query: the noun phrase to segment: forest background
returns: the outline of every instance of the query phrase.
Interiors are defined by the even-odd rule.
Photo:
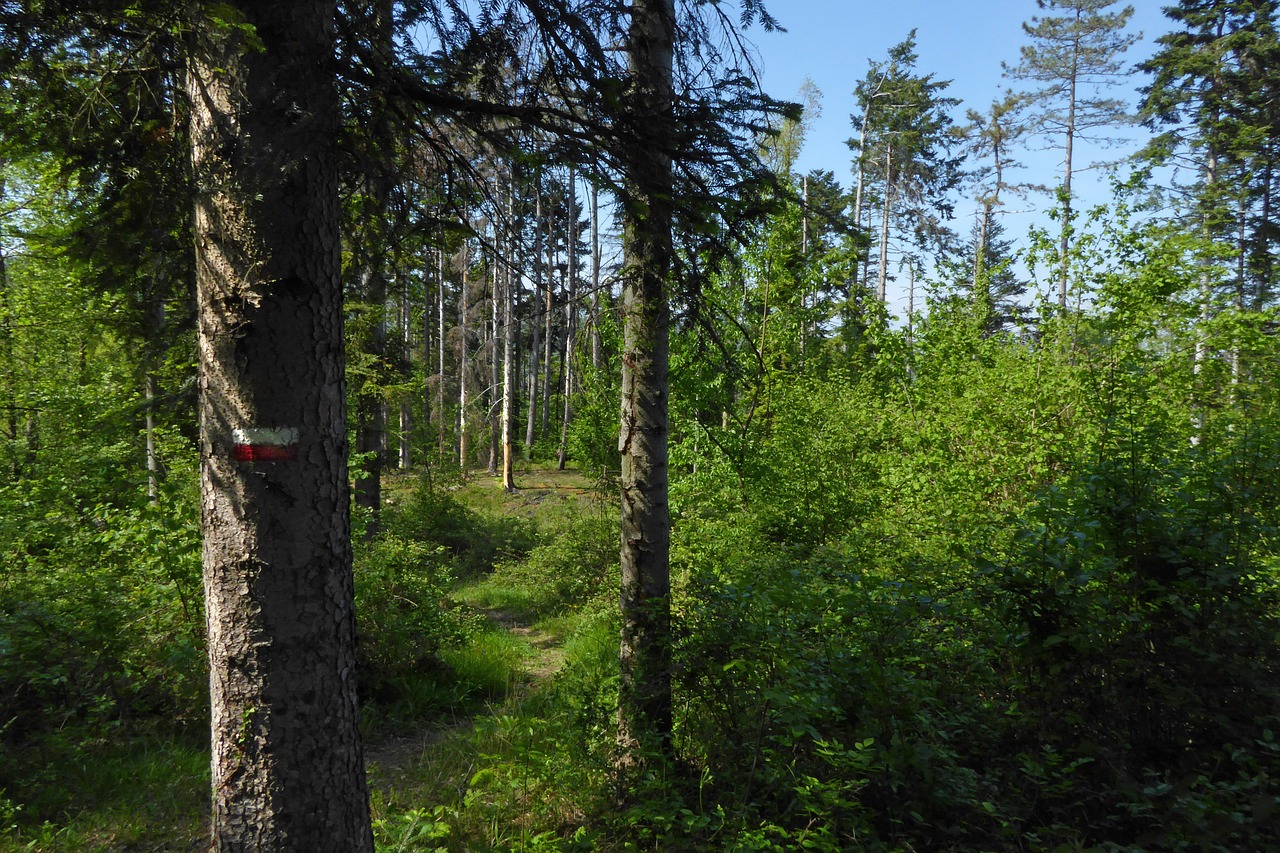
[[[1026,8],[1023,42],[1007,48],[1007,92],[970,104],[920,61],[913,30],[850,63],[844,85],[854,96],[845,161],[799,170],[821,95],[805,86],[796,109],[761,96],[739,75],[742,28],[778,40],[768,10],[688,3],[676,56],[677,112],[703,135],[675,155],[675,249],[670,284],[671,720],[670,751],[619,793],[618,414],[624,343],[617,224],[625,220],[622,143],[558,123],[561,104],[529,101],[529,81],[575,105],[583,96],[549,35],[590,19],[591,4],[486,4],[450,18],[443,4],[395,4],[388,67],[378,65],[367,3],[341,4],[338,20],[342,262],[361,720],[367,742],[405,735],[513,696],[513,664],[476,608],[504,606],[553,629],[565,646],[565,667],[540,690],[478,723],[446,785],[375,786],[373,836],[383,849],[1272,849],[1277,848],[1277,431],[1274,177],[1280,164],[1280,39],[1275,2],[1185,0],[1167,8],[1149,56],[1134,68],[1131,12],[1101,0],[1060,0]],[[191,23],[164,3],[4,4],[0,144],[0,834],[12,849],[178,849],[203,832],[209,708],[201,550],[192,190],[182,78]],[[596,502],[534,522],[501,517],[481,494],[539,476],[544,467],[574,468],[601,487]],[[1102,199],[1079,194],[1085,138],[1139,139]],[[1022,236],[1001,215],[1028,199],[1048,199],[1048,219]],[[232,4],[213,4],[218,23],[240,32]],[[1047,145],[1049,168],[1014,168]],[[908,295],[891,318],[890,292]]]

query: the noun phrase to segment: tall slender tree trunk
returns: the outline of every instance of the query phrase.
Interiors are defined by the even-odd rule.
[[[502,401],[499,397],[501,385],[501,367],[499,359],[500,321],[499,274],[499,263],[496,257],[490,265],[491,269],[490,312],[491,318],[488,343],[486,350],[489,360],[488,418],[490,429],[490,450],[487,471],[491,474],[498,475],[501,455],[501,426],[500,421]],[[499,241],[495,224],[494,245]]]
[[[399,273],[400,284],[399,293],[399,308],[401,377],[407,384],[412,378],[412,310],[408,276]],[[413,414],[411,398],[406,394],[401,394],[399,418],[398,466],[401,471],[408,471],[412,465]]]
[[[891,179],[893,146],[891,137],[887,142],[885,156],[885,172],[886,176],[882,206],[882,220],[881,224],[878,262],[879,262],[877,290],[878,298],[882,306],[887,304],[887,267],[889,228],[891,209],[892,181]]]
[[[994,311],[989,279],[986,273],[986,261],[987,243],[993,206],[993,201],[983,201],[974,261],[973,293],[978,323],[984,333],[990,332]]]
[[[564,396],[561,430],[558,453],[558,470],[564,470],[567,462],[567,438],[572,416],[573,364],[577,313],[577,251],[576,174],[571,166],[569,172],[567,203],[569,213],[568,230],[567,275],[568,280],[567,295],[565,341],[562,366],[564,376],[563,389]]]
[[[5,434],[13,453],[10,468],[12,477],[16,479],[21,476],[21,465],[16,450],[19,431],[15,353],[13,333],[13,313],[6,255],[3,245],[0,245],[0,360],[0,381],[3,385],[3,398]],[[0,199],[4,199],[4,180],[0,174]]]
[[[371,538],[378,533],[380,526],[381,502],[381,477],[385,462],[386,430],[386,402],[379,387],[372,390],[362,389],[357,398],[356,452],[363,457],[362,475],[356,482],[356,504],[369,512],[369,518],[365,531],[365,538]],[[375,366],[375,377],[380,376],[386,353],[386,281],[380,269],[382,261],[377,261],[374,268],[366,268],[362,276],[362,289],[375,315],[369,335],[365,342],[366,354],[372,358]]]
[[[335,5],[331,0],[267,5],[240,0],[228,4],[254,28],[253,45],[240,30],[205,21],[194,28],[188,79],[194,183],[200,404],[203,558],[211,690],[213,849],[217,851],[373,851],[373,840],[358,725],[346,427],[337,155],[338,99],[332,69]]]
[[[155,434],[156,377],[149,365],[143,378],[144,388],[144,405],[145,409],[144,422],[145,462],[147,474],[147,493],[149,504],[157,505],[159,497],[159,462]]]
[[[620,152],[624,182],[622,222],[624,328],[619,449],[621,453],[621,617],[619,739],[624,764],[644,764],[647,755],[669,753],[672,722],[668,472],[669,277],[672,261],[672,171],[673,103],[672,76],[675,23],[675,0],[634,0],[627,44],[633,87],[626,116],[630,133]]]
[[[432,420],[435,413],[432,399],[431,366],[435,343],[432,333],[434,321],[434,309],[429,279],[424,277],[423,290],[422,334],[422,350],[421,354],[422,372],[422,428],[424,461],[430,461],[430,433]],[[428,253],[428,264],[431,257]]]
[[[525,441],[525,452],[527,460],[532,460],[534,451],[538,384],[542,321],[541,313],[534,313],[530,356],[528,405]],[[542,268],[542,222],[541,173],[535,175],[535,237],[533,249],[535,285],[533,297],[534,304],[540,308],[542,301],[543,273]]]
[[[1208,356],[1207,326],[1212,317],[1213,285],[1211,277],[1212,262],[1207,259],[1201,261],[1199,319],[1193,355],[1193,375],[1194,379],[1191,421],[1192,425],[1191,446],[1200,444],[1205,423],[1204,407],[1201,399],[1203,379],[1201,375]],[[1218,187],[1218,155],[1215,138],[1209,141],[1205,171],[1205,194],[1210,200]],[[1206,244],[1213,238],[1210,216],[1206,211],[1202,224],[1203,233]],[[1216,114],[1213,121],[1216,128]]]
[[[1061,201],[1063,209],[1060,242],[1059,304],[1064,313],[1067,307],[1069,295],[1070,245],[1073,226],[1072,218],[1073,204],[1072,180],[1073,176],[1073,152],[1076,133],[1076,123],[1078,70],[1077,45],[1073,48],[1072,67],[1069,83],[1068,117],[1065,142],[1064,163],[1064,176]]]
[[[515,282],[516,240],[521,231],[515,222],[514,188],[515,176],[513,167],[511,179],[508,185],[507,218],[511,229],[507,243],[507,261],[503,266],[502,311],[502,410],[501,414],[502,480],[504,491],[514,491],[514,437],[517,384],[515,372],[517,347],[515,337],[515,323],[513,308],[513,294]]]
[[[602,342],[599,325],[600,319],[601,258],[600,223],[598,201],[598,187],[594,179],[591,183],[592,260],[591,277],[592,286],[591,313],[591,359],[593,370],[600,371],[602,364]]]
[[[547,437],[549,427],[550,395],[552,380],[553,330],[554,313],[553,278],[552,272],[555,268],[554,242],[551,238],[549,226],[547,245],[547,269],[544,294],[545,300],[543,311],[543,346],[543,373],[541,391],[541,408],[539,434]]]
[[[358,395],[356,449],[364,458],[362,476],[356,482],[356,504],[369,512],[365,538],[375,537],[380,528],[382,502],[380,477],[387,464],[387,402],[380,386],[385,378],[387,347],[388,255],[384,244],[390,199],[391,139],[390,114],[384,93],[375,84],[372,105],[373,148],[376,153],[371,174],[367,175],[367,189],[373,201],[376,222],[365,231],[366,266],[362,275],[362,291],[374,314],[372,328],[365,342],[366,352],[374,366],[374,389],[361,388]],[[389,67],[392,48],[392,0],[364,0],[369,4],[370,18],[369,42],[372,49]]]
[[[459,368],[458,372],[459,390],[459,419],[458,452],[459,467],[464,477],[468,468],[468,408],[469,404],[467,382],[469,370],[468,312],[469,308],[469,241],[464,241],[461,257],[462,268],[458,307],[459,319]]]
[[[162,358],[163,347],[161,337],[165,319],[165,308],[162,296],[163,290],[159,282],[153,279],[148,297],[148,303],[144,309],[142,358],[143,378],[145,467],[147,475],[147,492],[149,504],[155,505],[159,498],[160,463],[157,449],[155,411],[157,391],[156,371]]]
[[[442,231],[441,236],[441,244],[437,251],[437,322],[438,367],[437,398],[438,445],[439,460],[443,463],[447,458],[445,411],[445,369],[446,344],[445,295],[445,251]]]
[[[807,175],[802,177],[802,200],[801,256],[804,267],[807,271],[809,258],[809,195],[808,180]],[[808,299],[807,282],[802,282],[800,297],[800,363],[802,370],[807,358],[807,344],[809,336]]]

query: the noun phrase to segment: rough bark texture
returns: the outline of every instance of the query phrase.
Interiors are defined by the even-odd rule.
[[[628,47],[633,78],[629,120],[634,133],[622,155],[626,185],[622,219],[624,328],[620,441],[622,522],[621,539],[621,666],[619,736],[624,762],[643,762],[647,753],[668,751],[672,726],[669,554],[670,530],[668,498],[668,280],[672,258],[672,167],[669,153],[673,119],[672,70],[675,13],[673,0],[638,0],[633,5]]]
[[[220,17],[231,8],[253,27],[260,49],[250,45],[240,28],[205,24],[196,28],[188,77],[196,200],[203,551],[212,709],[213,849],[220,851],[373,851],[369,809],[358,728],[348,483],[335,139],[337,104],[332,74],[334,2],[217,4]],[[296,430],[296,459],[271,462],[239,461],[232,455],[235,429]]]

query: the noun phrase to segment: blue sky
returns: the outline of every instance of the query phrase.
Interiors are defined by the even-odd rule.
[[[952,82],[947,94],[963,100],[954,117],[961,122],[966,108],[983,108],[1005,88],[1018,82],[1002,78],[1001,63],[1017,64],[1020,47],[1027,42],[1021,24],[1040,13],[1034,0],[802,0],[767,0],[766,6],[787,32],[766,33],[756,27],[750,35],[759,53],[764,90],[778,98],[793,99],[808,76],[823,93],[823,113],[813,129],[798,162],[798,170],[829,169],[846,188],[852,183],[851,154],[844,141],[854,134],[849,115],[855,110],[852,88],[866,72],[869,59],[882,59],[890,47],[902,41],[914,27],[917,31],[918,70]],[[1162,12],[1163,2],[1136,0],[1130,30],[1144,35],[1125,57],[1131,65],[1151,55],[1154,38],[1172,29]],[[1061,172],[1061,150],[1024,151],[1019,158],[1035,169],[1034,181],[1051,184]],[[1010,236],[1018,236],[1039,218],[1038,211],[1049,206],[1048,198],[1033,198],[1005,220]],[[1077,178],[1084,200],[1105,200],[1101,174],[1094,172]],[[1076,168],[1095,160],[1114,159],[1134,147],[1076,152]],[[1130,81],[1115,88],[1110,96],[1133,99],[1144,78],[1135,72]],[[968,212],[958,205],[956,227],[966,231],[968,226],[958,220]]]

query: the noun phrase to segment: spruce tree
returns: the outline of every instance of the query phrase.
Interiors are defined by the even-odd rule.
[[[1033,17],[1022,26],[1031,43],[1023,46],[1018,66],[1005,66],[1006,75],[1034,86],[1022,95],[1035,132],[1053,138],[1064,152],[1062,180],[1056,193],[1061,207],[1059,303],[1064,310],[1068,301],[1068,280],[1074,196],[1072,186],[1075,169],[1075,145],[1078,140],[1110,141],[1106,131],[1131,121],[1124,101],[1103,96],[1106,89],[1124,82],[1128,72],[1120,58],[1140,36],[1124,32],[1134,12],[1131,5],[1117,11],[1108,11],[1118,0],[1037,0],[1037,7],[1051,14]]]
[[[936,247],[949,242],[950,233],[942,223],[953,215],[953,203],[948,195],[961,181],[960,157],[952,155],[954,140],[950,111],[960,100],[943,95],[950,83],[916,71],[915,30],[902,42],[891,49],[885,62],[871,62],[867,75],[854,89],[861,113],[850,117],[855,128],[860,128],[859,138],[847,141],[855,156],[855,170],[859,177],[854,220],[860,217],[864,190],[879,192],[880,214],[877,271],[877,292],[882,304],[886,299],[890,239],[902,237],[904,253],[910,247]]]

